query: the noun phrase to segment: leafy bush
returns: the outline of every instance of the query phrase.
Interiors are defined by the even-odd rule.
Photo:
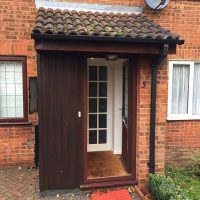
[[[199,152],[193,160],[192,167],[192,173],[197,176],[200,177],[200,154]]]
[[[185,200],[189,199],[185,197],[184,193],[180,187],[176,185],[170,177],[153,174],[150,174],[148,184],[150,192],[154,200]]]

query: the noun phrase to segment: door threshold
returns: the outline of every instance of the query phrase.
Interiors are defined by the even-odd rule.
[[[80,189],[83,190],[87,190],[99,188],[110,187],[122,186],[133,185],[137,185],[138,183],[138,181],[136,180],[112,180],[110,181],[95,182],[91,183],[86,183],[82,185],[80,185]]]

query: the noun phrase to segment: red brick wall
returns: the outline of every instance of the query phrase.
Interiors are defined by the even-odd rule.
[[[137,108],[138,106],[137,115],[137,179],[142,189],[146,184],[148,178],[149,170],[148,166],[149,158],[149,143],[150,121],[150,109],[151,87],[151,71],[150,64],[152,61],[151,57],[147,57],[142,56],[139,61],[138,78],[138,97]],[[167,77],[167,59],[165,59],[159,64],[158,68],[157,91],[157,101],[156,124],[156,140],[155,144],[156,146],[155,153],[156,151],[155,158],[155,163],[156,161],[155,169],[157,173],[163,173],[165,165],[165,144],[166,122],[166,118],[167,98],[165,94],[166,92],[166,85],[168,80]],[[144,88],[143,82],[146,82],[146,86]]]
[[[199,1],[170,1],[168,7],[157,14],[153,14],[149,9],[145,9],[145,13],[151,18],[160,24],[169,29],[180,34],[181,38],[185,39],[185,44],[177,47],[177,54],[169,56],[169,60],[177,59],[180,60],[190,60],[194,61],[196,60],[200,60],[200,11],[200,5]],[[189,164],[196,153],[200,151],[200,120],[191,120],[185,121],[166,121],[166,164],[180,165]],[[167,92],[168,88],[166,83],[164,95],[167,97]],[[163,115],[168,116],[164,112]]]
[[[200,152],[200,122],[198,121],[176,121],[168,123],[167,122],[166,143],[166,160],[167,164],[179,165],[188,164],[190,163],[191,159],[195,156],[197,152]]]
[[[36,9],[33,0],[0,0],[0,55],[9,55],[13,56],[20,55],[27,56],[27,66],[28,76],[36,76],[36,61],[34,47],[34,43],[30,36],[32,28],[34,24]],[[34,125],[37,121],[37,114],[29,115],[29,121],[32,121],[32,125],[20,125],[0,126],[0,167],[25,166],[33,166],[34,160]]]

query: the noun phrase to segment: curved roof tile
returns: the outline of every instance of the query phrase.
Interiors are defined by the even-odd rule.
[[[82,11],[74,11],[56,9],[56,10],[51,9],[39,8],[34,29],[33,30],[33,34],[42,34],[40,35],[49,34],[58,34],[58,38],[60,34],[64,35],[89,36],[91,37],[96,36],[113,37],[147,39],[177,40],[179,40],[179,36],[175,33],[170,32],[170,30],[162,27],[142,14],[127,14],[117,13],[119,14],[109,13],[92,12],[90,11],[86,12]]]

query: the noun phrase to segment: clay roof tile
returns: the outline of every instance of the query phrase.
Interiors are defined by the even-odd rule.
[[[126,14],[118,13],[110,13],[102,12],[104,13],[96,12],[86,11],[81,11],[71,10],[73,11],[56,9],[56,10],[51,9],[39,8],[33,33],[42,34],[52,34],[79,35],[98,36],[121,37],[139,38],[148,39],[176,40],[179,40],[179,36],[175,33],[171,33],[168,29],[162,27],[142,14],[132,14],[124,13]]]

